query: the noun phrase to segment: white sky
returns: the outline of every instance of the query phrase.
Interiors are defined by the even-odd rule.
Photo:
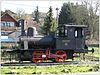
[[[1,10],[4,11],[7,9],[9,9],[14,12],[16,12],[17,9],[20,8],[25,10],[25,13],[31,14],[36,8],[37,5],[39,7],[39,11],[42,12],[47,12],[48,11],[50,6],[52,6],[53,10],[54,16],[56,16],[56,10],[54,9],[59,8],[59,12],[61,8],[61,7],[65,1],[67,3],[69,1],[74,3],[78,2],[80,5],[81,1],[82,0],[67,0],[63,1],[65,0],[59,1],[55,0],[55,1],[46,0],[48,1],[44,0],[45,1],[41,0],[43,1],[36,0],[38,1],[1,1]]]
[[[61,8],[61,7],[65,1],[66,2],[70,1],[71,0],[61,1],[53,1],[47,0],[49,1],[2,1],[1,4],[1,10],[4,11],[7,9],[9,9],[14,12],[17,12],[15,11],[19,8],[21,8],[25,10],[25,13],[31,14],[36,8],[37,5],[39,7],[39,11],[42,12],[48,12],[50,6],[52,6],[53,10],[54,16],[56,16],[56,8],[59,8],[59,12]],[[72,0],[72,2],[76,3],[78,1],[73,0],[75,1]]]

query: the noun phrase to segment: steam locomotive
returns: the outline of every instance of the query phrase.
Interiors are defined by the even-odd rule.
[[[68,59],[72,59],[74,58],[73,54],[76,53],[86,53],[88,52],[88,48],[85,43],[86,37],[86,32],[87,26],[85,25],[68,25],[66,24],[58,25],[57,29],[56,34],[49,33],[48,35],[42,36],[36,36],[36,29],[32,27],[29,27],[26,32],[24,29],[24,21],[22,18],[19,22],[19,23],[21,26],[21,34],[19,38],[19,42],[20,48],[18,51],[19,51],[18,59],[19,57],[20,61],[28,61],[39,62],[43,62],[45,60],[55,60],[57,62],[62,62]]]

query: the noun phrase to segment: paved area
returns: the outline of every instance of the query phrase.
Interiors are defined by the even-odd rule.
[[[80,62],[72,61],[74,62],[70,61],[72,62],[67,62],[55,63],[48,62],[42,63],[31,63],[27,62],[19,63],[1,63],[1,66],[43,66],[56,65],[75,65],[88,64],[99,64],[99,62],[98,61],[86,62]]]

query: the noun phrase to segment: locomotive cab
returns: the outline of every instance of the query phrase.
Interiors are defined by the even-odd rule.
[[[82,49],[83,49],[85,45],[85,30],[86,26],[84,25],[69,25],[63,24],[65,25],[59,25],[59,27],[57,29],[58,33],[56,41],[56,47],[57,49],[70,50],[75,50],[77,52],[82,52],[81,48]]]

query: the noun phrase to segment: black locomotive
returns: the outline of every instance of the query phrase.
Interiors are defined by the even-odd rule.
[[[22,18],[19,22],[21,26],[21,36],[19,38],[20,49],[17,51],[19,51],[19,55],[20,61],[28,61],[39,62],[43,62],[43,60],[53,59],[57,62],[62,62],[67,59],[73,59],[74,56],[72,55],[75,53],[87,53],[88,51],[88,49],[85,43],[86,37],[86,32],[87,26],[85,25],[66,25],[68,24],[59,25],[57,28],[56,34],[49,33],[48,35],[44,36],[36,36],[35,33],[35,29],[31,27],[30,26],[27,30],[27,32],[25,32],[24,27],[24,21]]]

